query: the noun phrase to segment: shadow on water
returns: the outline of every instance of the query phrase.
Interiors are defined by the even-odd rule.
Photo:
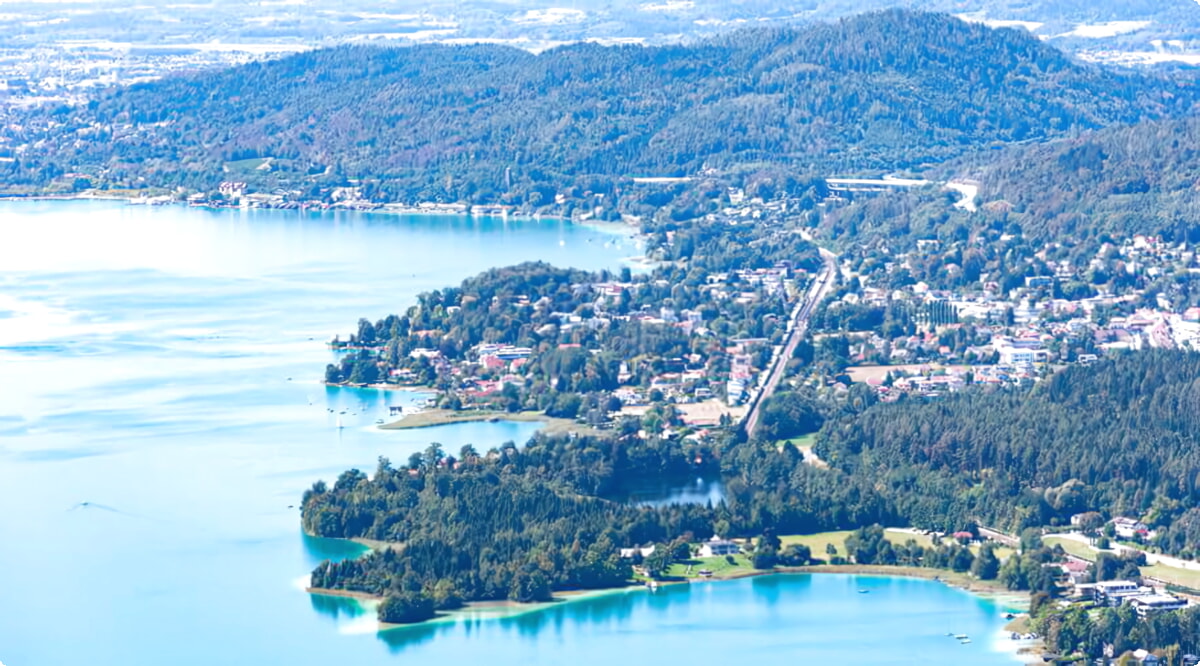
[[[309,557],[312,565],[316,565],[323,561],[328,560],[338,562],[349,559],[355,559],[368,552],[370,548],[354,542],[346,540],[317,537],[302,533],[302,539],[304,550]]]
[[[528,612],[497,618],[461,617],[454,621],[398,627],[380,631],[378,636],[394,654],[424,643],[443,633],[458,630],[468,639],[483,638],[489,625],[507,633],[515,633],[523,637],[533,638],[552,633],[560,633],[570,624],[595,626],[627,623],[638,609],[660,609],[687,599],[691,591],[689,585],[672,585],[660,589],[654,593],[636,589],[549,604]],[[356,612],[361,613],[363,609],[351,610],[339,602],[354,601],[335,597],[321,598],[322,607],[318,608],[317,596],[313,598],[314,609],[332,617],[356,617],[352,615],[335,615],[339,613]]]
[[[335,620],[348,620],[362,617],[367,611],[355,600],[350,598],[313,594],[309,595],[313,609],[319,614]]]
[[[652,609],[663,608],[686,599],[691,591],[689,585],[669,585],[652,593],[642,589],[632,588],[623,591],[599,595],[594,597],[560,602],[536,611],[505,618],[499,620],[501,627],[517,630],[521,635],[534,636],[550,627],[561,628],[568,620],[576,623],[601,624],[622,623],[628,621],[638,609]]]
[[[392,628],[378,632],[377,637],[387,645],[390,652],[398,654],[409,648],[428,642],[441,633],[452,630],[457,624],[445,623],[430,624],[426,623]]]
[[[756,598],[762,601],[766,606],[771,607],[778,605],[784,594],[809,596],[813,584],[811,574],[789,574],[777,575],[758,576],[751,579],[751,585]]]

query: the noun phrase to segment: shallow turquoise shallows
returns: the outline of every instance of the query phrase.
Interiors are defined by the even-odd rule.
[[[438,663],[601,665],[662,658],[693,661],[783,658],[795,663],[1013,664],[994,639],[1002,624],[998,606],[935,583],[878,578],[784,576],[624,593],[565,604],[515,617],[376,632],[357,603],[305,594],[304,577],[321,559],[354,556],[357,546],[302,536],[297,506],[302,492],[320,477],[330,482],[347,467],[372,470],[380,454],[400,461],[435,440],[452,452],[468,442],[482,448],[529,437],[536,424],[480,423],[398,433],[374,428],[389,406],[413,403],[411,393],[327,388],[316,381],[333,356],[323,344],[333,333],[349,334],[360,316],[378,318],[409,306],[418,292],[450,285],[489,267],[536,259],[588,269],[612,268],[641,251],[626,237],[562,223],[433,217],[153,208],[98,202],[0,203],[0,661],[7,666],[183,666]],[[974,642],[962,646],[946,632],[971,634]]]

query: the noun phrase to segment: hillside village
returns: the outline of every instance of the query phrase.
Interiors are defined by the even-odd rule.
[[[856,383],[867,384],[886,402],[907,394],[933,397],[974,384],[1005,385],[1037,380],[1065,364],[1090,364],[1107,354],[1151,348],[1200,350],[1200,295],[1187,289],[1200,273],[1200,257],[1194,243],[1168,243],[1155,236],[1107,238],[1090,251],[1056,242],[1038,247],[1013,229],[966,241],[917,238],[906,252],[871,246],[842,248],[832,293],[812,314],[808,332],[787,363],[790,385],[843,390]],[[435,404],[456,411],[542,409],[604,429],[620,417],[635,417],[664,432],[720,426],[740,423],[759,396],[767,371],[776,364],[814,272],[788,259],[741,269],[734,258],[723,270],[689,271],[688,284],[673,284],[663,275],[623,273],[571,284],[567,301],[516,292],[493,304],[529,327],[529,344],[478,342],[465,349],[449,346],[436,328],[412,331],[400,342],[373,334],[330,341],[333,348],[357,353],[326,377],[332,383],[426,386],[440,390]],[[813,195],[753,197],[740,188],[728,188],[721,207],[692,225],[713,234],[736,234],[738,229],[759,229],[769,237],[820,240],[822,214],[895,188],[930,187],[926,181],[856,179],[854,191],[845,189],[846,179],[829,179],[833,186],[813,190],[824,199],[813,205]],[[549,355],[597,360],[603,354],[612,376],[576,389],[581,397],[558,406],[538,397],[566,388],[532,360]],[[646,220],[630,219],[643,228],[644,267],[667,266],[681,237]],[[633,330],[671,339],[672,353],[631,353],[614,349],[606,340],[627,335]],[[992,271],[984,252],[1020,258]],[[380,367],[355,366],[367,352]],[[453,320],[462,308],[448,303],[444,313]],[[544,379],[556,383],[550,390],[531,388]]]
[[[968,288],[938,289],[922,281],[892,289],[874,275],[853,274],[854,287],[842,287],[839,300],[827,306],[827,311],[867,308],[882,312],[901,308],[916,314],[903,332],[881,324],[870,330],[826,329],[824,335],[845,337],[837,363],[878,389],[883,395],[914,391],[926,394],[955,389],[971,383],[1005,383],[1037,378],[1047,368],[1069,363],[1091,363],[1106,353],[1149,348],[1200,350],[1200,307],[1174,301],[1160,283],[1200,279],[1200,265],[1194,245],[1169,245],[1153,237],[1139,236],[1116,243],[1105,243],[1085,267],[1035,256],[1028,264],[1051,274],[1023,277],[1023,284],[1005,293],[986,274]],[[1063,285],[1087,283],[1090,272],[1121,270],[1129,283],[1115,290],[1102,285],[1075,298],[1064,292]],[[909,263],[938,249],[938,241],[927,241],[913,252],[894,256],[886,270],[907,269]],[[920,314],[940,307],[949,312],[940,323]],[[883,372],[867,372],[861,366],[886,367]]]

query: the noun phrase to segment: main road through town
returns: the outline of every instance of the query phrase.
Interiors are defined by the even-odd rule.
[[[785,374],[787,362],[793,355],[799,343],[805,336],[809,318],[817,305],[824,299],[834,282],[834,277],[837,267],[835,254],[821,247],[820,251],[824,264],[795,313],[792,329],[782,351],[774,357],[767,381],[763,384],[746,417],[745,428],[748,436],[753,436],[760,419],[761,407],[773,393]]]

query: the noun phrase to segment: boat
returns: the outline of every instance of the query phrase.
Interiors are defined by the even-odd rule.
[[[968,635],[964,634],[957,634],[953,637],[959,641],[970,640]]]
[[[863,589],[859,589],[858,592],[860,594],[868,594],[870,591],[871,590]]]
[[[965,638],[960,640],[960,644],[968,644],[972,642],[970,638]]]
[[[377,419],[375,423],[378,425],[381,425],[385,423],[384,419],[380,418],[381,419]]]

